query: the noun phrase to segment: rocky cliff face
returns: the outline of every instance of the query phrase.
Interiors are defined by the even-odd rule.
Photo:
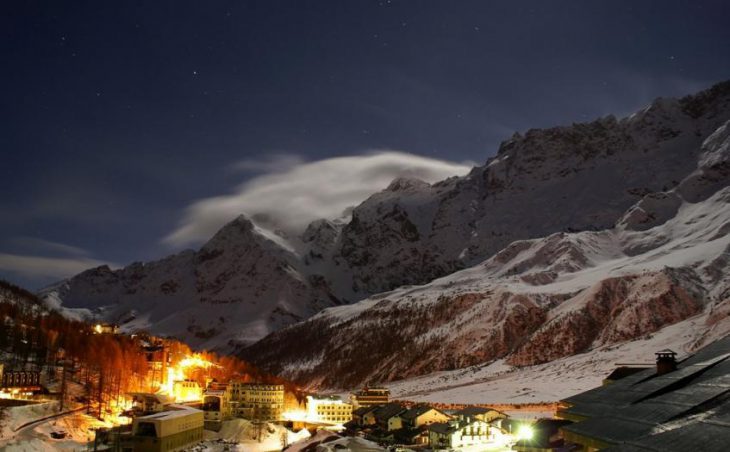
[[[665,223],[690,204],[707,199],[726,184],[729,172],[724,131],[708,137],[730,117],[730,81],[684,99],[659,99],[640,112],[622,119],[608,117],[589,123],[519,133],[501,145],[498,154],[463,177],[455,177],[433,184],[406,178],[398,179],[353,209],[350,219],[315,221],[295,240],[286,240],[241,217],[228,224],[198,251],[186,251],[155,262],[132,264],[118,271],[103,267],[89,270],[42,292],[48,303],[79,315],[124,323],[128,329],[146,328],[156,333],[175,335],[198,347],[229,348],[252,343],[269,333],[309,317],[325,307],[352,302],[395,288],[425,283],[486,261],[481,268],[494,278],[513,278],[523,287],[541,287],[559,282],[563,275],[595,267],[600,259],[637,257],[655,248],[661,237],[640,240],[633,237]],[[472,334],[490,341],[475,355],[484,360],[518,349],[526,333],[548,321],[549,308],[569,298],[570,293],[525,291],[502,284],[487,296],[476,289],[474,306],[490,306],[481,314],[486,329]],[[458,358],[440,357],[420,366],[424,369],[458,365],[473,360],[465,355]],[[607,230],[617,223],[622,232],[574,234],[570,232]],[[445,300],[444,319],[459,314]],[[404,332],[394,332],[393,341],[408,342]],[[402,315],[422,315],[410,310]],[[443,294],[447,301],[457,295]]]
[[[504,359],[511,366],[528,366],[645,338],[674,324],[692,319],[708,326],[683,332],[699,345],[715,330],[730,331],[730,323],[727,319],[730,276],[730,177],[723,177],[730,152],[730,122],[719,127],[695,152],[695,167],[669,191],[648,194],[619,217],[614,227],[604,230],[553,234],[543,238],[513,242],[484,262],[422,286],[401,288],[366,299],[353,305],[330,308],[304,322],[275,333],[240,352],[271,370],[315,387],[348,388],[368,382],[385,382]]]
[[[619,120],[611,116],[589,123],[527,132],[524,136],[518,134],[502,144],[496,156],[464,177],[451,179],[432,185],[416,181],[396,181],[383,192],[374,195],[354,210],[351,222],[343,228],[337,256],[343,258],[351,268],[354,291],[371,294],[393,289],[404,284],[421,284],[477,263],[517,240],[541,237],[560,231],[598,230],[612,227],[624,212],[647,194],[667,191],[676,186],[696,165],[702,142],[730,117],[730,83],[724,83],[697,95],[679,99],[659,99],[640,112]]]

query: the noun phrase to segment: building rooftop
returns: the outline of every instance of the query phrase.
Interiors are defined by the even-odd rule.
[[[188,416],[197,412],[202,412],[202,411],[192,407],[184,405],[169,405],[169,411],[164,411],[162,412],[140,417],[137,419],[146,421],[155,420],[164,420]]]
[[[482,415],[492,411],[500,412],[492,408],[475,406],[468,406],[464,408],[453,413],[454,416],[471,416]]]
[[[393,403],[379,406],[374,410],[374,415],[376,420],[380,421],[385,422],[392,417],[400,414],[406,411],[401,405]]]
[[[353,411],[353,415],[362,416],[378,408],[378,406],[365,406],[367,407],[362,407],[358,408]]]
[[[414,419],[419,416],[433,409],[430,405],[417,405],[403,412],[400,416],[405,419]]]
[[[560,414],[571,419],[587,419],[562,428],[564,431],[610,444],[645,444],[663,443],[670,428],[677,430],[691,424],[696,428],[721,437],[726,444],[730,443],[730,361],[730,336],[704,348],[678,364],[677,370],[659,376],[654,368],[641,371],[610,384],[577,395],[564,400],[570,407],[561,410]],[[705,450],[694,445],[688,449],[670,441],[664,447],[655,450]]]

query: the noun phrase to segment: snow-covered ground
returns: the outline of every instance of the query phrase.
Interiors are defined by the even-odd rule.
[[[316,445],[316,452],[344,452],[348,451],[357,452],[367,452],[384,451],[384,448],[373,442],[357,437],[342,437],[331,432],[321,430],[309,438],[304,439],[292,444],[287,448],[287,452],[299,452],[305,450],[309,450]]]
[[[111,426],[81,412],[74,413],[61,417],[49,420],[24,429],[18,429],[21,425],[56,413],[58,406],[56,402],[43,403],[19,407],[6,408],[1,423],[2,440],[0,438],[0,450],[11,452],[38,452],[62,450],[79,450],[85,448],[87,443],[93,440],[93,428],[107,427]],[[49,435],[54,431],[64,431],[68,435],[63,439],[54,439]]]
[[[243,451],[250,452],[265,452],[281,450],[285,444],[291,444],[309,438],[309,432],[305,430],[295,433],[280,425],[267,423],[260,430],[260,437],[257,437],[257,427],[249,421],[244,419],[235,419],[224,422],[220,432],[204,431],[205,441],[191,448],[192,451],[201,452]]]

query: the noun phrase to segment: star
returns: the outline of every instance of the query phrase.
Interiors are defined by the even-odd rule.
[[[192,73],[194,76],[198,75],[198,72],[194,70]]]

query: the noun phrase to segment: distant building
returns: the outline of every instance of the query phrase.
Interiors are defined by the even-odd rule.
[[[469,406],[453,413],[453,417],[461,421],[467,421],[480,420],[486,422],[491,422],[497,419],[502,419],[507,418],[506,414],[495,409],[475,406]]]
[[[371,413],[378,407],[376,406],[367,406],[365,407],[361,407],[354,409],[352,414],[353,418],[352,422],[356,425],[362,427],[368,425],[366,420],[372,420],[373,425],[375,421],[374,416],[367,416]]]
[[[138,416],[147,415],[164,411],[167,406],[171,405],[174,401],[172,397],[164,394],[156,393],[134,392],[128,394],[132,399],[132,407],[130,411],[133,416]]]
[[[0,370],[1,382],[0,393],[4,394],[4,397],[15,398],[27,398],[31,396],[42,389],[41,384],[41,374],[37,371],[11,371],[4,370],[4,366],[0,363]]]
[[[343,425],[353,419],[353,409],[352,405],[343,401],[338,397],[307,396],[307,418],[310,420],[315,420],[326,423]]]
[[[131,438],[126,439],[122,449],[130,445],[135,452],[161,452],[185,450],[203,439],[204,415],[202,411],[183,405],[171,405],[169,410],[154,414],[135,418],[132,427]]]
[[[388,404],[389,402],[390,391],[387,388],[377,387],[370,388],[367,387],[355,393],[351,394],[350,398],[352,403],[355,408]]]
[[[176,402],[183,402],[198,401],[202,400],[203,392],[197,381],[191,380],[178,380],[173,382],[173,392]]]
[[[446,422],[452,417],[436,409],[426,405],[417,405],[389,419],[388,430],[409,429],[417,429],[423,426],[435,423]]]
[[[227,394],[233,416],[240,417],[251,420],[262,421],[275,421],[281,419],[284,407],[284,386],[258,383],[245,383],[233,380],[228,384]]]
[[[453,421],[432,424],[428,426],[429,436],[429,442],[432,449],[455,449],[472,446],[486,445],[495,441],[496,437],[496,429],[492,429],[487,422],[476,420],[469,422],[454,420]]]
[[[98,323],[93,326],[92,330],[93,330],[94,334],[119,334],[119,326],[115,324],[103,323]]]
[[[681,362],[676,361],[676,354],[670,350],[657,353],[657,368],[640,371],[608,384],[563,400],[557,414],[561,418],[576,422],[561,428],[566,442],[577,445],[587,452],[606,448],[631,452],[640,450],[683,451],[726,451],[730,442],[730,360],[730,336],[705,347]]]
[[[385,405],[381,405],[374,407],[375,409],[367,413],[363,417],[363,424],[365,425],[376,426],[384,431],[393,430],[390,426],[393,425],[393,419],[406,411],[404,407],[396,403],[390,403]]]
[[[202,407],[205,420],[205,429],[218,431],[221,428],[222,422],[231,416],[230,408],[228,402],[225,391],[212,389],[208,389],[203,395],[203,403]]]

